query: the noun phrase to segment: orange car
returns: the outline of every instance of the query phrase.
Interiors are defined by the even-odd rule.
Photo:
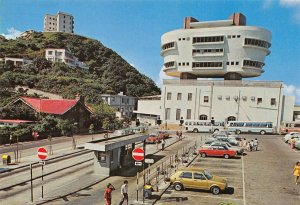
[[[155,144],[157,140],[158,141],[159,141],[160,143],[161,139],[158,134],[159,133],[151,133],[151,134],[148,135],[150,136],[146,139],[146,143],[151,143]]]

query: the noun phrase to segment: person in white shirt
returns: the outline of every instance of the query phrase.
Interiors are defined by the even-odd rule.
[[[254,143],[254,150],[257,151],[258,149],[258,143],[259,145],[257,138],[255,138]]]
[[[124,183],[121,187],[121,191],[122,199],[120,203],[118,204],[120,205],[124,205],[124,204],[128,205],[128,181],[126,180],[124,180]]]

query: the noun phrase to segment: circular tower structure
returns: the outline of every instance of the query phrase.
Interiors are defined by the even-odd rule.
[[[270,54],[271,40],[271,32],[263,28],[252,26],[246,26],[246,18],[243,14],[235,13],[227,20],[200,22],[194,18],[188,16],[184,20],[184,25],[183,29],[176,30],[165,33],[161,38],[161,54],[164,59],[163,71],[168,75],[182,79],[213,78],[223,78],[226,80],[240,80],[243,78],[256,77],[261,75],[264,71],[263,69],[265,57]]]

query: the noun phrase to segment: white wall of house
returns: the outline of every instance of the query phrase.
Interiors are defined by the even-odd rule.
[[[292,111],[294,102],[294,98],[287,97],[283,99],[283,84],[280,82],[266,82],[244,81],[214,81],[192,80],[164,80],[164,84],[162,90],[161,107],[161,119],[169,124],[178,124],[181,116],[185,120],[189,119],[194,120],[199,120],[201,115],[206,116],[209,121],[213,116],[216,121],[226,121],[231,116],[241,121],[271,121],[278,128],[282,120],[292,120]],[[168,99],[168,92],[171,96],[171,99]],[[188,116],[188,112],[191,112],[190,116]],[[181,94],[181,98],[177,96]],[[188,99],[188,95],[190,95],[190,99]]]

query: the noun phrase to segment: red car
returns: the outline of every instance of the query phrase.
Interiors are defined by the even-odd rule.
[[[158,133],[151,133],[151,134],[148,135],[150,136],[146,139],[146,143],[151,143],[155,144],[157,140],[160,141],[161,140],[159,136],[158,137]]]
[[[207,148],[201,147],[198,152],[199,153],[201,157],[212,156],[219,156],[223,157],[227,159],[231,157],[235,157],[237,153],[236,152],[235,150],[230,150],[225,147],[221,146],[212,146]]]

